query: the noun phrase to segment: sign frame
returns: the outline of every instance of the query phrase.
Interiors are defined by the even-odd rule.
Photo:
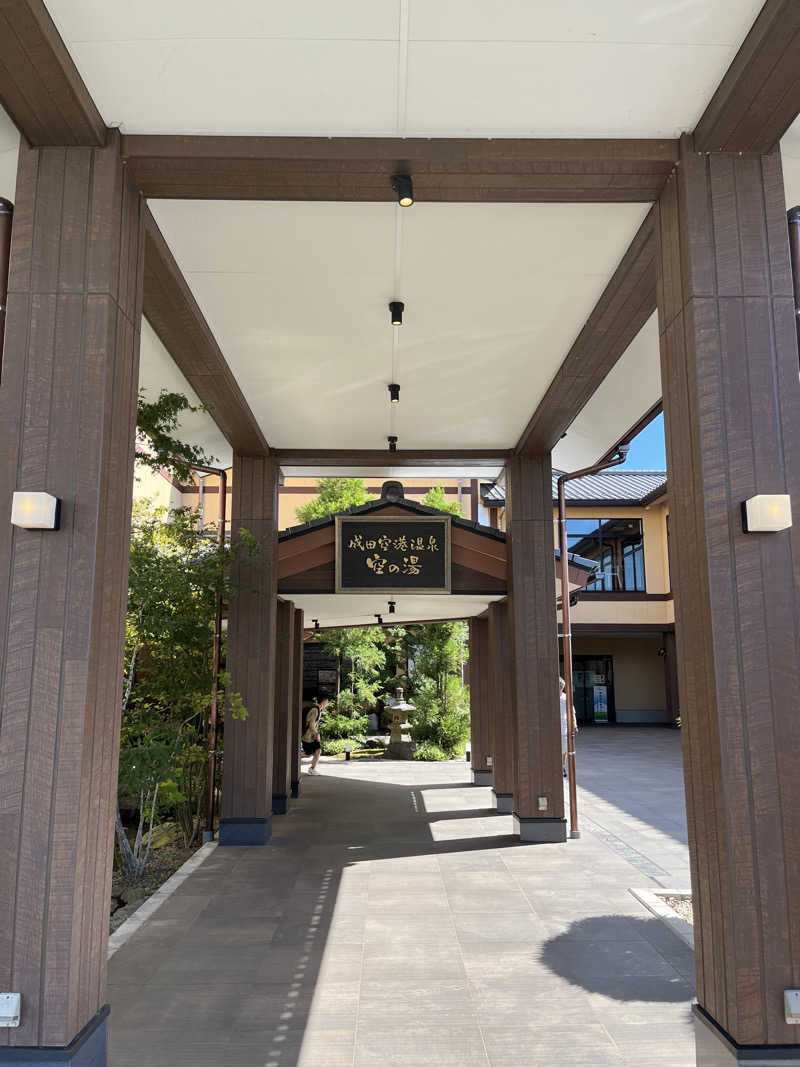
[[[452,591],[452,516],[444,512],[433,515],[367,515],[363,516],[342,514],[335,516],[335,594],[380,595],[386,594],[399,596],[422,595],[450,595]],[[342,586],[342,530],[343,524],[351,523],[383,525],[390,523],[400,523],[411,525],[432,523],[441,524],[444,543],[445,569],[445,587],[426,588],[402,586],[358,587]]]

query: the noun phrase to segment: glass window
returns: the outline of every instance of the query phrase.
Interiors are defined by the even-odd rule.
[[[567,519],[567,539],[570,552],[597,562],[598,568],[586,586],[586,591],[605,591],[610,592],[645,591],[644,552],[641,520],[625,518],[601,519],[571,519]]]

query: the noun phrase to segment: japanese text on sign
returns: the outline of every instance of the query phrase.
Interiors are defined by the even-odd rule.
[[[396,588],[445,593],[449,588],[449,519],[350,519],[342,516],[339,521],[337,538],[338,582],[340,588],[352,591]]]

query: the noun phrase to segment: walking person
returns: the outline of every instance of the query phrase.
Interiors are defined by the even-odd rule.
[[[314,705],[307,711],[304,724],[305,728],[301,738],[302,748],[305,755],[313,757],[308,771],[309,775],[319,775],[317,767],[321,752],[321,741],[319,727],[321,716],[328,704],[328,696],[321,693],[319,703]]]
[[[566,686],[564,678],[559,677],[560,689],[560,707],[561,729],[562,771],[563,776],[567,778],[567,770],[566,766],[568,734],[567,719],[567,707]],[[578,729],[574,704],[571,710],[572,725],[572,729],[576,734]]]

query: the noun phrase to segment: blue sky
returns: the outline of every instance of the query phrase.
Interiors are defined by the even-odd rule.
[[[652,470],[665,470],[666,466],[663,415],[661,414],[642,430],[631,443],[631,447],[626,462],[620,467],[629,469]]]

